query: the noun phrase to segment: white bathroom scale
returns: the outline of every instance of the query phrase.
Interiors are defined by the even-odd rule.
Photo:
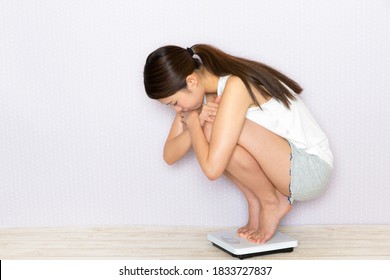
[[[292,252],[294,248],[298,246],[298,241],[295,239],[285,234],[278,231],[273,236],[270,240],[263,244],[259,244],[253,243],[244,238],[238,237],[236,230],[232,230],[230,231],[224,231],[208,233],[208,240],[211,241],[214,246],[237,258],[242,259],[263,255],[286,252]]]

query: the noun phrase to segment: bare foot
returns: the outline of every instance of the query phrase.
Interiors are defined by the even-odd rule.
[[[249,215],[247,224],[244,226],[239,228],[237,231],[238,236],[243,237],[241,238],[246,238],[251,234],[256,231],[259,225],[260,205],[259,200],[255,199],[250,202],[248,200],[248,211]]]
[[[277,200],[274,204],[270,204],[262,206],[259,216],[258,229],[250,234],[247,239],[252,242],[262,244],[266,242],[271,239],[275,232],[282,218],[290,211],[292,206],[290,205],[286,196],[279,194]]]
[[[248,224],[244,226],[239,228],[237,231],[238,236],[243,238],[247,238],[250,235],[256,231],[257,227],[255,226],[253,226],[248,223]]]

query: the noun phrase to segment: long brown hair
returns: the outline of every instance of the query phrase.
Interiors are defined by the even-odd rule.
[[[260,107],[253,92],[252,87],[258,91],[265,97],[273,97],[282,102],[288,109],[290,104],[289,100],[295,100],[294,95],[288,90],[290,89],[297,94],[301,93],[302,89],[299,84],[278,71],[262,63],[230,55],[212,46],[204,44],[196,44],[189,49],[185,49],[177,46],[167,46],[161,47],[150,54],[147,59],[144,69],[144,82],[145,90],[148,96],[153,99],[158,99],[165,98],[186,87],[186,77],[202,66],[208,71],[218,76],[222,76],[231,74],[240,78],[245,85],[254,103]],[[193,57],[192,52],[196,54],[199,58]]]

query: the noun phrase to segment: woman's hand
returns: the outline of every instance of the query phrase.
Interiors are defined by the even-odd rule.
[[[200,122],[199,117],[199,112],[196,110],[190,110],[192,111],[180,112],[181,119],[182,125],[188,127],[195,122]]]
[[[202,113],[207,114],[207,118],[203,118],[204,123],[202,127],[208,143],[210,142],[211,137],[211,133],[216,114],[218,109],[221,97],[222,96],[218,96],[218,97],[211,99],[213,100],[208,100],[208,101],[207,105],[211,106],[205,110],[202,110],[202,112],[200,116],[200,121],[202,125]]]
[[[202,108],[201,112],[199,116],[200,125],[203,127],[206,121],[207,122],[212,123],[214,122],[218,107],[218,104],[214,102],[208,102],[208,103],[202,106]]]
[[[183,124],[188,126],[188,119],[195,115],[197,112],[200,125],[203,127],[206,122],[211,123],[213,123],[217,112],[221,97],[222,96],[219,96],[214,99],[214,102],[209,101],[208,103],[203,105],[200,112],[200,114],[198,110],[189,111],[185,112],[181,112],[181,120]]]

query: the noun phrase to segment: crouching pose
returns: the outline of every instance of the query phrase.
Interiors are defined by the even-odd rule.
[[[164,104],[173,106],[177,113],[174,120],[164,148],[164,158],[168,164],[172,164],[182,157],[192,146],[202,170],[210,180],[214,180],[225,174],[243,193],[248,203],[248,223],[237,230],[238,234],[252,242],[263,243],[271,239],[281,220],[291,209],[294,201],[304,201],[318,197],[325,189],[331,177],[333,162],[333,158],[326,136],[298,95],[303,90],[297,83],[273,68],[258,62],[229,55],[210,45],[197,44],[188,49],[175,46],[164,46],[151,53],[147,58],[144,70],[144,86],[148,96]]]

